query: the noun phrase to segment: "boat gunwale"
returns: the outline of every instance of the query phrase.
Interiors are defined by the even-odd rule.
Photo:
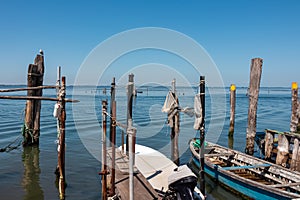
[[[275,184],[268,185],[249,179],[245,178],[229,170],[223,169],[217,165],[210,162],[208,159],[210,157],[209,154],[205,154],[205,165],[211,169],[212,170],[216,170],[220,173],[225,175],[235,180],[243,183],[244,184],[253,186],[251,187],[259,188],[263,188],[267,192],[273,193],[280,196],[284,197],[293,198],[299,198],[300,196],[300,187],[295,186],[293,187],[288,186],[284,188],[288,188],[299,191],[299,194],[283,190],[278,190],[278,187],[272,187],[272,185],[277,185]],[[256,158],[235,150],[226,148],[219,145],[208,142],[207,141],[207,146],[211,148],[215,148],[214,147],[225,150],[225,154],[236,156],[236,155],[240,156],[244,156],[255,161],[260,162],[258,163],[254,163],[257,164],[270,164],[269,168],[276,168],[283,171],[287,172],[288,171],[285,167],[278,166],[270,162],[266,161]],[[189,141],[190,145],[190,149],[195,159],[199,159],[200,158],[199,153],[197,153],[192,144],[193,139]],[[300,180],[300,172],[295,174],[299,176],[299,180]],[[266,177],[265,177],[267,181],[270,178]],[[290,177],[285,177],[286,179],[290,179]],[[276,181],[280,183],[277,184],[284,184],[278,181]],[[250,169],[246,169],[248,170],[254,172]],[[221,158],[223,159],[227,159],[226,156],[225,158]],[[255,174],[258,171],[254,171]],[[262,174],[258,174],[262,176],[264,175]],[[274,182],[277,180],[271,180]],[[219,156],[221,157],[225,156],[224,154],[223,156]],[[297,181],[295,182],[300,182],[300,181]],[[229,184],[228,187],[230,187]],[[269,172],[272,173],[274,172]],[[293,181],[295,180],[290,180]]]

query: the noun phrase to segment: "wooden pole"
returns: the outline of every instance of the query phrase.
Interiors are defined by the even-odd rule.
[[[260,58],[253,58],[251,62],[250,78],[249,89],[249,94],[248,92],[249,98],[248,121],[248,125],[246,133],[246,147],[245,152],[250,155],[253,155],[254,151],[254,140],[256,133],[257,110],[257,106],[259,93],[260,84],[262,69],[263,60]]]
[[[284,134],[279,134],[278,137],[278,148],[277,146],[278,152],[277,150],[276,164],[281,165],[284,167],[286,167],[286,165],[289,155],[289,142],[287,138]]]
[[[125,131],[121,130],[121,145],[122,153],[124,153],[124,132]]]
[[[298,121],[298,117],[297,113],[298,107],[298,86],[297,82],[293,82],[292,85],[291,89],[292,95],[291,117],[290,128],[290,132],[297,132],[297,127],[299,122]]]
[[[136,130],[133,126],[132,128],[132,121],[130,120],[129,119],[127,132],[129,143],[128,142],[129,150],[129,194],[130,200],[134,200],[134,175],[135,153],[135,139],[134,139],[136,135]]]
[[[57,68],[57,77],[56,86],[56,90],[57,96],[58,96],[61,85],[61,68],[59,65]]]
[[[25,121],[24,128],[24,140],[23,144],[24,146],[28,145],[39,144],[40,126],[40,117],[41,101],[39,100],[28,99],[26,103]],[[44,56],[42,55],[37,55],[34,61],[34,64],[30,64],[28,68],[27,85],[28,88],[35,88],[43,85],[44,65]],[[41,97],[42,95],[42,89],[30,89],[28,90],[27,91],[27,96],[36,96]]]
[[[202,110],[202,119],[200,127],[200,142],[201,140],[200,153],[200,190],[203,195],[205,195],[205,185],[204,168],[205,162],[204,158],[205,142],[205,76],[200,76],[200,98]]]
[[[61,108],[61,115],[59,119],[60,121],[60,128],[58,152],[58,160],[59,178],[59,187],[60,199],[64,199],[65,197],[65,128],[66,114],[65,105],[66,85],[66,78],[64,77],[62,77],[62,85],[61,90],[59,96],[60,100],[59,101]]]
[[[235,115],[236,99],[236,86],[233,84],[231,84],[230,89],[230,123],[229,132],[229,136],[233,136],[234,132],[235,119]]]
[[[110,117],[111,115],[110,122],[110,135],[109,142],[110,140],[110,145],[112,148],[112,156],[111,169],[110,184],[109,196],[114,196],[115,194],[115,159],[116,133],[116,110],[115,91],[115,77],[113,77],[111,85],[111,90],[110,109]],[[106,89],[105,92],[106,94]]]
[[[133,97],[134,81],[134,76],[131,72],[131,74],[129,74],[129,79],[127,91],[127,126],[128,128],[128,123],[131,119],[132,122],[132,107]],[[128,156],[128,133],[126,136],[126,153]]]
[[[291,168],[290,166],[291,170],[297,171],[300,171],[300,155],[299,140],[298,138],[295,138],[294,141],[293,153],[292,153]]]
[[[40,129],[40,116],[41,104],[41,100],[35,100],[35,105],[34,124],[33,135],[34,139],[34,143],[37,144],[39,143]],[[43,85],[44,67],[44,56],[42,55],[37,55],[35,59],[34,64],[37,65],[37,73],[40,75],[36,77],[36,87],[41,86]],[[35,95],[41,97],[42,95],[42,89],[39,89],[35,91]]]
[[[110,114],[112,117],[113,111],[113,106],[112,108],[113,103],[115,100],[115,78],[114,76],[111,84],[111,93],[110,108]],[[110,123],[110,141],[112,144],[112,139],[113,135],[112,130],[113,132],[112,128],[113,130],[113,123]]]
[[[112,125],[111,130],[111,136],[112,154],[112,161],[111,178],[111,188],[110,195],[113,196],[115,195],[115,159],[116,137],[116,102],[115,99],[112,103],[112,107],[111,122]]]
[[[171,140],[171,158],[173,162],[177,165],[179,165],[180,162],[179,157],[178,141],[179,131],[179,124],[180,122],[179,113],[177,110],[176,114],[173,115],[172,120],[170,123],[171,125],[171,136],[170,134]],[[172,94],[177,103],[179,103],[178,100],[178,98],[176,94],[176,81],[174,78],[172,81]],[[176,107],[175,109],[177,109]]]
[[[102,101],[102,173],[101,171],[102,179],[102,200],[107,200],[107,175],[106,177],[107,171],[106,154],[106,136],[107,118],[107,101]]]
[[[34,119],[34,100],[27,100],[26,104],[25,113],[25,120],[24,129],[25,129],[23,137],[24,137],[23,145],[26,146],[34,143],[33,133],[33,129],[34,123],[33,125]],[[36,76],[33,74],[37,74],[37,65],[31,64],[29,64],[28,70],[27,83],[27,87],[35,87],[36,85]],[[35,91],[33,90],[28,90],[27,92],[27,96],[35,96]]]
[[[270,161],[271,161],[272,155],[274,144],[274,134],[269,132],[270,131],[266,131],[265,140],[265,160]]]

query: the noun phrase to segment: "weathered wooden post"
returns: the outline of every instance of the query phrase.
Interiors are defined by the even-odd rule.
[[[129,81],[127,87],[127,126],[128,128],[128,123],[131,119],[132,122],[132,107],[133,97],[134,81],[134,76],[131,72],[131,74],[129,74]],[[128,148],[129,150],[128,141],[128,133],[126,136],[126,153],[128,156]]]
[[[271,161],[273,148],[274,146],[273,147],[274,141],[274,134],[269,132],[270,131],[266,130],[265,141],[265,158],[267,161]]]
[[[235,115],[236,99],[236,86],[233,84],[231,84],[230,89],[230,124],[229,131],[228,135],[231,136],[233,136],[234,131],[235,119]]]
[[[180,115],[178,111],[178,109],[175,114],[172,112],[168,114],[173,114],[173,118],[172,116],[170,123],[171,129],[171,136],[170,134],[171,140],[171,158],[173,162],[177,165],[181,164],[180,163],[179,156],[178,142],[180,121]],[[174,78],[172,81],[172,95],[175,100],[177,104],[179,104],[177,95],[176,94],[176,81]],[[177,109],[179,108],[174,108]]]
[[[102,170],[100,174],[102,175],[102,200],[107,200],[107,171],[106,154],[106,136],[107,118],[107,101],[102,101]]]
[[[113,113],[113,106],[112,108],[113,103],[115,100],[115,77],[113,77],[111,85],[111,92],[110,107],[110,113],[111,117]],[[113,135],[112,130],[113,132],[112,128],[113,130],[112,126],[113,128],[113,123],[110,123],[110,141],[112,144],[112,139]],[[112,119],[111,120],[112,122]]]
[[[33,133],[34,141],[37,145],[39,143],[40,129],[40,116],[41,104],[41,100],[35,100],[35,109],[34,122],[34,126]],[[43,53],[41,50],[41,55],[37,55],[34,62],[37,66],[37,69],[38,75],[36,78],[36,86],[41,86],[43,85],[44,67],[44,58]],[[37,89],[36,92],[35,96],[42,96],[42,89]]]
[[[121,148],[123,155],[124,153],[124,139],[125,141],[124,136],[124,132],[125,131],[121,130]]]
[[[24,140],[23,145],[26,146],[26,145],[39,144],[40,126],[40,118],[41,100],[37,99],[35,100],[27,100],[26,105],[24,130],[23,134],[24,136]],[[44,58],[43,53],[44,52],[40,51],[41,54],[36,56],[35,61],[34,59],[34,64],[30,64],[28,68],[27,87],[36,87],[41,86],[43,85],[44,65]],[[27,92],[27,96],[42,96],[42,89],[39,89],[35,90],[28,90]]]
[[[205,195],[205,185],[204,168],[205,162],[204,158],[205,140],[205,76],[200,76],[200,97],[202,112],[202,119],[200,125],[200,139],[201,143],[200,152],[200,190],[203,195]]]
[[[281,165],[284,167],[286,167],[286,165],[289,155],[289,142],[287,138],[284,134],[279,134],[278,137],[278,145],[277,150],[276,164]]]
[[[134,200],[134,173],[135,155],[135,144],[136,130],[133,126],[132,128],[132,122],[130,119],[128,123],[127,133],[128,137],[129,155],[129,194],[130,200]]]
[[[297,82],[293,82],[292,85],[291,90],[292,88],[292,96],[291,117],[290,128],[290,132],[297,132],[298,122],[299,124],[298,119],[297,111],[298,109],[298,86]]]
[[[292,157],[290,169],[296,171],[300,171],[300,155],[299,140],[300,139],[296,138],[294,140],[294,145],[292,155]]]
[[[249,98],[248,121],[248,125],[246,133],[246,147],[245,152],[250,155],[253,155],[254,151],[254,140],[256,133],[257,110],[257,106],[259,93],[260,84],[262,69],[263,60],[260,58],[253,58],[251,62],[250,77],[249,90],[248,94]]]
[[[56,91],[58,97],[59,93],[61,85],[61,66],[58,66],[57,69],[57,76],[56,87]]]
[[[59,135],[58,154],[58,160],[59,180],[59,187],[60,199],[64,199],[65,197],[65,150],[65,129],[66,113],[65,106],[66,86],[66,79],[63,75],[62,80],[62,84],[61,89],[59,95],[59,102],[61,111],[60,112],[60,116],[59,120],[60,122]]]
[[[111,86],[111,115],[110,132],[110,136],[112,151],[112,160],[111,179],[110,181],[111,185],[110,196],[114,196],[115,194],[115,159],[116,133],[116,110],[115,91],[115,79],[114,77]]]

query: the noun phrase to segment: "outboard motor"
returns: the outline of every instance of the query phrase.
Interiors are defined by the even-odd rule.
[[[187,166],[188,165],[184,165],[182,166],[177,167],[179,168],[174,169],[173,173],[168,177],[168,189],[169,189],[164,199],[173,200],[192,200],[199,199],[201,198],[196,198],[194,194],[194,190],[197,184],[197,178],[193,173]]]

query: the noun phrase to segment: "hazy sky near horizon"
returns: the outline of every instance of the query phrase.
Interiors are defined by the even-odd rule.
[[[26,84],[26,76],[28,64],[32,63],[36,53],[43,48],[45,55],[46,68],[45,79],[45,84],[54,84],[56,77],[56,67],[60,65],[69,85],[74,83],[81,65],[93,49],[112,36],[131,29],[147,27],[159,27],[176,31],[191,38],[201,45],[215,63],[226,87],[233,83],[239,86],[248,86],[251,58],[260,57],[264,59],[262,79],[261,86],[290,86],[292,81],[300,82],[300,68],[299,64],[300,48],[300,0],[238,0],[160,1],[79,1],[65,0],[37,1],[5,0],[0,2],[0,84]],[[109,81],[113,75],[118,79],[125,75],[117,72],[119,67],[128,65],[152,67],[148,63],[156,63],[156,68],[167,65],[171,66],[185,61],[180,61],[176,58],[158,51],[151,51],[147,50],[134,54],[123,55],[121,59],[114,63],[115,67],[107,72],[106,77]],[[196,82],[199,78],[194,72],[178,67],[177,72],[185,71],[184,77],[192,83]],[[167,79],[155,70],[145,70],[148,72],[139,76],[142,80],[151,77],[158,79]],[[85,83],[89,84],[89,77],[86,77]],[[139,61],[131,63],[130,59]],[[167,83],[172,80],[162,80]],[[107,80],[107,85],[111,83]]]

